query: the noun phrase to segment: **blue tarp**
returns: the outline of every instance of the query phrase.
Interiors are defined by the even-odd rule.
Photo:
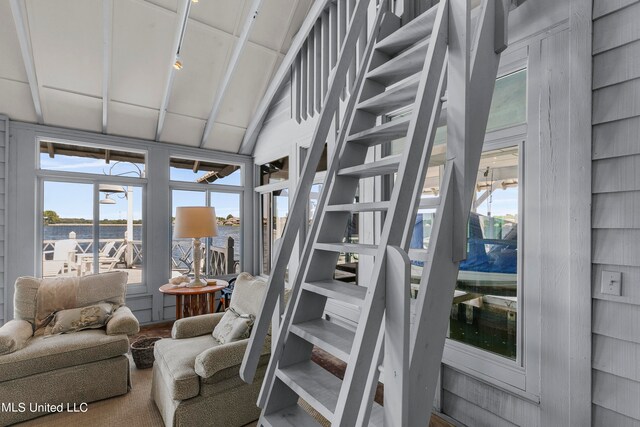
[[[515,274],[517,271],[517,228],[514,228],[510,231],[501,239],[484,239],[480,222],[479,214],[471,213],[469,223],[469,231],[467,259],[460,263],[460,270],[465,271],[504,273],[510,273]],[[423,221],[424,219],[422,214],[418,214],[414,226],[410,247],[419,249],[423,248],[423,239],[424,233]],[[425,262],[419,261],[412,261],[412,265],[423,266]]]

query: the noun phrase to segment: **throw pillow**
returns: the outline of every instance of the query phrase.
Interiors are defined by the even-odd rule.
[[[251,329],[253,325],[255,318],[252,314],[243,314],[230,307],[225,313],[219,323],[217,324],[212,333],[212,337],[221,344],[232,342],[242,339],[249,338]]]
[[[61,334],[70,332],[74,332],[86,329],[95,329],[103,327],[111,317],[113,312],[113,305],[110,303],[100,303],[98,304],[84,307],[58,311],[52,315],[52,319],[47,325],[44,330],[44,335],[48,335]]]
[[[1,327],[0,328],[0,355],[8,354],[23,348],[31,337],[33,333],[32,324],[24,320],[10,320]]]
[[[262,307],[262,301],[267,288],[267,283],[261,278],[257,278],[245,272],[239,274],[236,280],[231,300],[230,307],[241,313],[251,314],[256,317],[259,314]]]

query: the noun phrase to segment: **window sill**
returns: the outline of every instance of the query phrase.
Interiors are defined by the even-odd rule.
[[[458,371],[468,375],[536,404],[540,404],[540,397],[528,390],[526,369],[517,365],[515,361],[474,348],[468,345],[447,339],[442,358],[442,363]]]

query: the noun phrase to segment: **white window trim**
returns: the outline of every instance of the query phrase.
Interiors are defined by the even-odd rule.
[[[93,220],[99,217],[99,205],[96,204],[99,199],[99,184],[106,183],[111,183],[125,186],[128,185],[140,187],[142,191],[142,216],[143,220],[142,229],[142,253],[147,254],[147,213],[146,196],[148,180],[146,174],[148,155],[147,151],[95,143],[56,138],[42,137],[37,137],[35,147],[36,162],[37,196],[36,202],[37,212],[44,212],[44,182],[61,182],[93,185],[92,205],[93,209]],[[144,155],[145,167],[145,177],[115,176],[78,172],[51,170],[41,168],[39,147],[42,140],[58,143],[97,148],[125,151]],[[133,283],[127,286],[127,295],[144,294],[148,292],[147,269],[147,262],[143,259],[143,267],[140,283]],[[36,260],[43,260],[43,228],[38,221],[35,226],[36,246]],[[42,276],[42,262],[37,262],[35,266],[36,275]],[[98,254],[98,246],[94,245],[93,254],[95,258]],[[36,215],[37,221],[41,219]]]
[[[296,159],[295,153],[283,153],[272,158],[268,159],[262,160],[254,165],[255,171],[256,183],[260,182],[260,166],[265,164],[285,157],[289,157],[289,178],[284,180],[262,185],[258,185],[254,187],[254,193],[256,198],[255,205],[255,228],[259,243],[255,255],[255,270],[258,276],[264,278],[268,278],[269,274],[264,274],[262,270],[263,258],[264,238],[262,230],[262,195],[285,189],[291,194],[292,174],[295,170],[291,166]],[[273,245],[271,248],[271,265],[273,265]],[[290,196],[288,202],[290,208],[292,199]],[[270,214],[269,225],[268,225],[271,230],[271,216]]]
[[[169,201],[170,217],[172,216],[173,204],[173,190],[201,192],[205,194],[205,206],[211,207],[211,193],[222,193],[237,194],[239,197],[239,209],[241,221],[239,242],[242,246],[244,242],[245,233],[244,216],[244,187],[216,184],[207,184],[178,181],[169,181]],[[245,264],[244,248],[241,247],[240,254],[240,270],[244,272]],[[173,245],[172,236],[170,236],[170,248],[172,249]],[[244,169],[241,169],[242,173],[242,177],[241,182],[244,178]]]

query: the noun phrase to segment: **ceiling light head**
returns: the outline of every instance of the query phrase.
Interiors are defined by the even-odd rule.
[[[198,0],[192,0],[193,3],[197,3],[200,1]]]
[[[110,198],[110,194],[106,194],[105,198],[99,201],[100,204],[108,204],[113,205],[111,204],[116,204],[116,201]]]
[[[180,59],[176,59],[176,60],[173,66],[176,70],[181,70],[183,67],[183,65]]]

